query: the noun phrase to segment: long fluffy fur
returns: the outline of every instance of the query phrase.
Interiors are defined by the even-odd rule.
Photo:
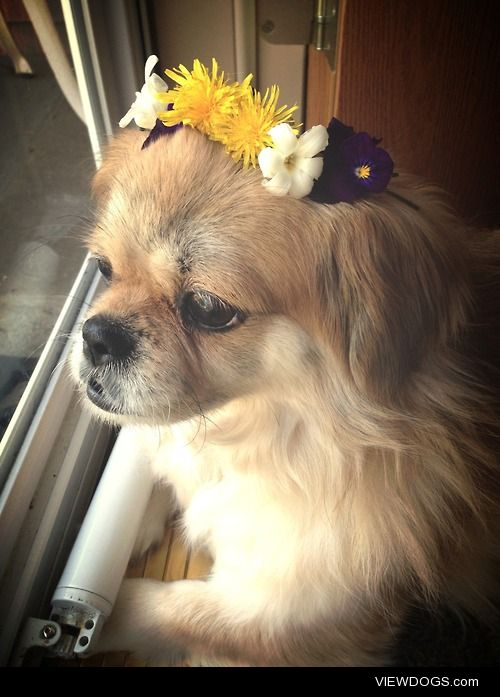
[[[165,584],[126,580],[116,609],[102,636],[102,650],[135,650],[157,663],[193,652],[250,665],[372,665],[387,662],[401,619],[414,601],[441,602],[490,618],[497,594],[499,366],[499,234],[471,230],[452,213],[437,190],[401,175],[390,188],[413,202],[418,210],[385,193],[355,203],[331,206],[273,197],[262,188],[257,173],[240,170],[219,148],[188,128],[140,152],[140,138],[129,134],[117,141],[94,185],[101,202],[100,222],[90,242],[91,250],[110,259],[117,274],[93,311],[120,318],[141,338],[141,352],[127,371],[109,366],[96,374],[75,349],[74,366],[83,390],[90,375],[97,375],[116,403],[116,413],[95,412],[118,423],[142,423],[145,442],[158,438],[148,427],[158,424],[163,440],[154,462],[162,498],[162,487],[174,485],[189,543],[207,545],[215,559],[212,574],[206,581]],[[175,297],[186,282],[205,288],[249,313],[244,325],[219,336],[189,333],[180,325]],[[158,531],[158,504],[144,526]]]

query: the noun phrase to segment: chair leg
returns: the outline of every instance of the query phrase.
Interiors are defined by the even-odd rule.
[[[16,44],[0,9],[0,44],[6,52],[13,63],[16,74],[28,75],[32,75],[33,71],[27,59],[23,55]]]

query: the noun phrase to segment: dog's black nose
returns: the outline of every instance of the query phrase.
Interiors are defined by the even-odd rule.
[[[121,362],[131,357],[136,345],[136,341],[130,330],[120,321],[98,313],[86,321],[83,326],[82,333],[84,342],[83,347],[84,354],[91,363],[96,367],[113,362]]]

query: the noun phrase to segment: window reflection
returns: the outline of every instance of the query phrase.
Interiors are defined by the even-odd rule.
[[[87,130],[66,102],[37,41],[31,24],[19,14],[14,22],[4,15],[13,36],[32,67],[34,75],[30,77],[15,75],[10,57],[0,52],[0,372],[0,438],[6,428],[84,258],[81,234],[88,211],[88,184],[95,167],[89,143]],[[65,38],[64,25],[60,16],[57,24],[60,35]]]

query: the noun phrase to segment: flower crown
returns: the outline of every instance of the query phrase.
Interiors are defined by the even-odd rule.
[[[316,201],[326,203],[351,202],[373,192],[384,191],[393,175],[393,162],[389,154],[378,145],[380,141],[364,133],[357,133],[333,117],[327,129],[319,124],[298,136],[299,128],[291,118],[297,107],[278,106],[279,88],[274,86],[266,90],[263,96],[251,86],[252,74],[248,75],[242,82],[228,83],[213,58],[211,72],[196,58],[191,71],[181,64],[178,69],[164,71],[176,85],[170,90],[164,80],[152,72],[158,61],[157,56],[149,56],[145,66],[145,83],[128,112],[119,122],[120,127],[126,127],[133,119],[139,127],[151,130],[142,147],[146,148],[158,138],[170,134],[185,125],[194,128],[212,140],[222,143],[227,153],[246,168],[259,166],[264,177],[263,184],[272,194],[300,198],[307,196]]]

